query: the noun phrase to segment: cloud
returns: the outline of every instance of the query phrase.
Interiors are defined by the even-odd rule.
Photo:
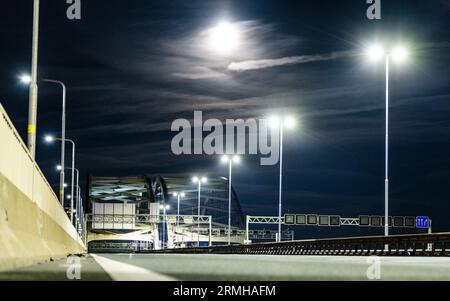
[[[210,69],[210,68],[199,66],[195,67],[191,71],[187,72],[176,72],[172,73],[172,76],[184,79],[195,80],[205,79],[220,78],[224,78],[227,76],[224,74]]]
[[[262,69],[276,67],[286,65],[300,64],[314,62],[332,60],[345,57],[351,56],[353,53],[350,51],[341,51],[339,52],[333,52],[329,54],[310,55],[286,57],[273,59],[250,60],[239,62],[233,62],[228,65],[228,70],[235,71],[244,71]]]

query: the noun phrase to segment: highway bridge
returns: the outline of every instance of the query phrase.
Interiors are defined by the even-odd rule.
[[[450,233],[420,234],[292,241],[292,236],[279,243],[255,243],[258,238],[274,240],[273,233],[249,229],[249,223],[279,223],[275,217],[244,217],[234,192],[232,246],[225,245],[227,235],[225,226],[226,180],[214,179],[201,198],[201,215],[191,214],[196,199],[191,195],[187,197],[180,214],[162,214],[158,207],[167,204],[171,192],[178,190],[191,192],[185,180],[157,178],[151,182],[144,178],[97,178],[89,183],[88,200],[92,203],[78,230],[70,221],[51,186],[30,154],[3,108],[0,105],[0,136],[2,140],[0,157],[0,280],[379,280],[450,280]],[[380,226],[382,219],[378,217],[347,218],[297,215],[283,217],[281,223],[303,223],[319,225],[325,221],[328,226],[362,226],[368,221]],[[392,218],[392,226],[411,227],[411,218]],[[166,234],[160,235],[162,228]]]

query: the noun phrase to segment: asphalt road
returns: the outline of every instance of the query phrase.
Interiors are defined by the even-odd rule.
[[[97,280],[151,280],[155,281],[178,280],[323,280],[368,280],[367,271],[372,277],[377,276],[379,270],[380,280],[450,280],[450,258],[410,257],[379,257],[379,262],[368,257],[318,256],[276,256],[254,255],[213,255],[139,254],[96,254],[80,258],[79,265],[70,264],[66,260],[47,263],[0,274],[0,280],[69,280],[66,274],[80,276],[82,280],[88,281]],[[77,270],[76,266],[82,267]]]

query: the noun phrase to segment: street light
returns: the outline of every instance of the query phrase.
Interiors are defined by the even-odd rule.
[[[280,143],[279,148],[280,146],[280,151],[279,174],[279,199],[278,222],[278,234],[277,241],[281,241],[281,228],[282,224],[281,220],[282,208],[282,178],[283,156],[283,136],[284,128],[291,129],[295,127],[296,121],[294,117],[288,116],[282,119],[277,116],[273,116],[269,118],[269,125],[273,128],[279,128]]]
[[[29,88],[29,99],[28,122],[28,128],[27,130],[28,134],[27,145],[32,159],[35,159],[36,139],[37,108],[38,94],[37,76],[38,70],[38,51],[39,29],[39,0],[34,0],[33,9],[33,23],[32,46],[32,54],[31,75],[28,80],[30,85]]]
[[[30,97],[29,114],[28,137],[28,147],[33,159],[35,158],[35,148],[36,126],[37,104],[37,80],[36,71],[33,67],[33,71],[31,76],[27,75],[21,75],[21,83],[30,83]],[[64,83],[60,81],[56,80],[48,79],[42,79],[39,81],[60,85],[62,88],[62,122],[61,139],[65,142],[66,114],[66,87]],[[60,188],[59,195],[61,203],[65,202],[64,201],[64,187],[62,187],[62,183],[64,183],[64,169],[62,169],[60,183]],[[64,166],[65,143],[61,143],[61,165]],[[39,7],[39,1],[35,0],[35,11]],[[37,48],[36,50],[36,56],[37,54]],[[37,1],[37,8],[36,6]],[[33,59],[34,62],[34,56]]]
[[[75,185],[76,190],[74,198],[75,197],[76,197],[75,206],[75,210],[77,218],[79,214],[80,203],[81,197],[81,188],[79,185],[79,179],[80,171],[76,168],[72,169],[75,171],[76,177],[75,175],[76,180]],[[61,165],[57,165],[56,168],[60,172],[62,168]],[[75,219],[76,221],[77,224],[77,219]]]
[[[169,210],[170,208],[170,206],[168,205],[160,205],[160,210],[163,210],[163,229],[161,245],[164,250],[165,246],[165,242],[164,244],[165,236],[166,218],[166,210]]]
[[[232,244],[231,243],[231,204],[232,184],[232,167],[233,163],[239,163],[241,159],[237,156],[229,156],[225,155],[221,158],[223,163],[228,163],[229,167],[228,189],[228,245]]]
[[[207,178],[206,177],[202,177],[194,176],[192,179],[193,182],[198,184],[198,223],[197,227],[198,235],[197,233],[198,242],[197,240],[198,246],[199,247],[200,245],[200,217],[201,209],[200,211],[201,203],[201,184],[207,182]]]
[[[50,135],[45,135],[44,139],[47,143],[51,143],[55,141],[61,141],[68,142],[72,144],[72,164],[71,171],[72,169],[71,176],[71,214],[70,218],[72,223],[73,223],[73,209],[74,189],[74,185],[75,163],[75,145],[74,141],[70,139],[60,138],[56,138]],[[65,154],[62,152],[61,157],[61,165],[60,173],[63,175],[59,177],[61,182],[61,179],[64,183],[64,168]],[[65,148],[62,148],[62,150],[63,151],[65,151]],[[63,145],[66,143],[60,143]]]
[[[177,231],[179,231],[179,227],[180,211],[180,198],[185,197],[185,193],[183,192],[180,193],[176,192],[172,194],[175,196],[173,197],[177,197]],[[179,244],[178,235],[177,236],[177,244]]]
[[[372,61],[380,61],[384,56],[385,60],[385,76],[386,84],[385,107],[385,223],[384,228],[385,236],[389,236],[389,224],[388,220],[389,212],[389,189],[388,166],[388,145],[389,141],[388,137],[389,123],[389,71],[391,58],[392,59],[397,62],[402,62],[408,57],[408,52],[404,46],[398,46],[387,52],[384,47],[380,45],[373,45],[368,49],[367,54]]]

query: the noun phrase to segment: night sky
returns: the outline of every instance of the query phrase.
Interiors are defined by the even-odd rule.
[[[172,155],[170,145],[173,134],[170,130],[171,122],[178,118],[193,119],[193,110],[202,110],[205,118],[260,118],[272,113],[290,112],[298,118],[300,125],[296,130],[286,133],[284,148],[284,212],[335,214],[353,218],[361,214],[384,214],[384,62],[370,63],[362,52],[372,41],[385,41],[389,46],[401,42],[409,45],[411,52],[407,62],[391,65],[390,184],[390,215],[431,215],[435,231],[450,231],[450,45],[450,0],[382,0],[382,20],[367,20],[365,0],[328,1],[320,0],[270,1],[262,0],[216,1],[82,0],[82,20],[70,22],[66,17],[66,0],[42,1],[39,59],[39,77],[63,80],[68,86],[67,137],[77,142],[77,165],[85,181],[89,173],[97,176],[180,175],[207,174],[211,176],[227,176],[227,168],[221,164],[219,156]],[[21,74],[30,72],[31,56],[32,0],[3,1],[0,12],[0,100],[25,141],[28,106],[28,89],[17,80]],[[233,183],[246,215],[277,215],[278,191],[278,166],[259,166],[259,156],[243,156],[241,164],[234,169]],[[40,84],[39,96],[37,160],[51,184],[58,187],[58,176],[55,167],[59,159],[59,146],[44,144],[44,134],[60,135],[60,90],[56,85]],[[214,53],[204,45],[204,31],[225,19],[241,28],[241,43],[237,51],[225,55]],[[297,238],[365,234],[383,234],[383,229],[297,229]],[[230,70],[231,62],[247,66],[250,60],[279,59],[280,64],[256,69]],[[304,57],[300,62],[287,64],[291,57]]]

